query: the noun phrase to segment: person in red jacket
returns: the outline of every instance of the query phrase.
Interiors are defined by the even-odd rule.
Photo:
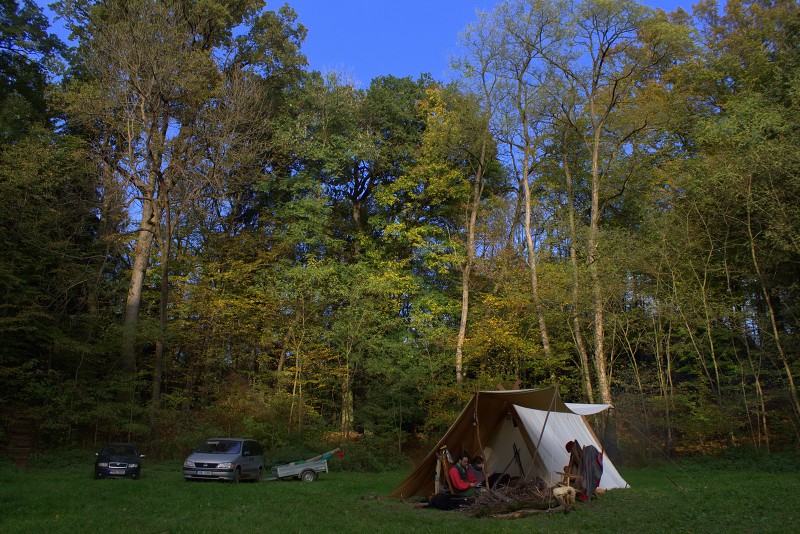
[[[458,461],[454,466],[450,468],[449,473],[451,483],[454,494],[458,496],[474,496],[479,492],[476,488],[478,481],[468,470],[470,458],[467,454],[462,454]]]

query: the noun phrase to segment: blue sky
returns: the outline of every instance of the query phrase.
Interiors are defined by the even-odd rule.
[[[312,69],[324,72],[334,70],[349,75],[366,87],[372,78],[387,74],[416,77],[427,71],[437,80],[449,80],[449,59],[456,52],[459,33],[471,22],[477,20],[476,10],[490,11],[497,0],[287,0],[298,14],[298,20],[308,28],[308,35],[303,48]],[[692,2],[688,0],[644,0],[646,5],[671,11],[679,6],[691,13]],[[268,1],[268,8],[275,9],[284,2]]]
[[[459,33],[470,23],[477,19],[476,10],[490,11],[498,0],[286,0],[298,14],[298,19],[309,31],[302,50],[309,60],[311,69],[324,72],[337,71],[366,87],[375,76],[390,74],[400,77],[409,76],[415,78],[426,71],[438,80],[449,80],[449,59],[456,52]],[[645,4],[670,11],[679,6],[691,12],[691,0],[644,0]],[[278,9],[285,0],[267,0],[267,9]],[[45,6],[50,0],[35,0],[37,4]],[[59,24],[56,20],[53,31],[59,31]]]
[[[456,51],[459,33],[471,22],[477,19],[476,10],[490,11],[497,0],[290,0],[290,4],[298,14],[298,19],[309,31],[303,50],[312,68],[323,72],[334,70],[350,76],[366,86],[373,77],[387,74],[416,77],[425,72],[440,80],[447,79],[449,59]]]

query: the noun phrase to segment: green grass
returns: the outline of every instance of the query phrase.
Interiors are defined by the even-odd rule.
[[[273,481],[256,484],[188,483],[183,481],[179,463],[145,464],[141,480],[93,480],[90,457],[85,465],[62,466],[49,470],[40,466],[26,471],[0,463],[0,533],[119,532],[170,533],[223,532],[467,532],[486,533],[531,531],[538,532],[690,532],[694,533],[775,532],[797,532],[800,527],[800,471],[793,456],[788,466],[772,458],[768,461],[699,462],[680,468],[668,465],[621,471],[633,488],[611,491],[589,504],[580,504],[571,513],[512,520],[470,518],[459,512],[415,509],[411,504],[384,497],[407,473],[370,474],[333,472],[321,475],[317,482]]]

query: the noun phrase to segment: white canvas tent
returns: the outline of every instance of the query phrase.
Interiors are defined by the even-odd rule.
[[[551,486],[557,483],[561,478],[556,471],[561,471],[568,461],[569,455],[564,447],[567,442],[576,439],[582,446],[593,445],[601,452],[602,447],[583,416],[578,412],[570,413],[548,412],[541,410],[515,406],[516,411],[529,435],[534,436],[544,428],[541,439],[538,443],[538,455],[544,468],[539,475]],[[603,463],[603,472],[599,487],[603,489],[626,488],[627,484],[616,469],[612,462],[604,454]],[[570,404],[566,406],[571,408]]]
[[[562,402],[555,387],[538,390],[482,391],[476,393],[438,444],[415,469],[390,495],[397,497],[429,496],[434,492],[437,451],[446,446],[454,457],[463,451],[484,457],[486,474],[503,473],[528,480],[539,477],[549,485],[554,485],[561,479],[558,474],[568,462],[569,454],[564,447],[567,442],[576,439],[582,446],[593,445],[602,452],[602,447],[587,422],[585,416],[602,412],[611,406],[606,405],[566,404]],[[629,487],[609,459],[604,457],[600,488],[609,489]]]

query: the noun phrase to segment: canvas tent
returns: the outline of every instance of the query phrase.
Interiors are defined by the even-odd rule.
[[[599,450],[603,449],[584,416],[600,412],[611,407],[607,405],[577,404],[566,404],[560,398],[555,387],[536,390],[482,391],[476,392],[443,438],[409,476],[394,489],[390,496],[396,497],[429,496],[434,493],[437,451],[446,446],[454,457],[466,450],[471,455],[482,455],[485,460],[485,470],[488,475],[497,472],[531,480],[540,476],[550,487],[560,480],[558,473],[568,462],[569,455],[564,447],[567,442],[576,438],[581,445],[594,445]],[[604,457],[600,489],[624,488],[628,486],[609,459]]]

